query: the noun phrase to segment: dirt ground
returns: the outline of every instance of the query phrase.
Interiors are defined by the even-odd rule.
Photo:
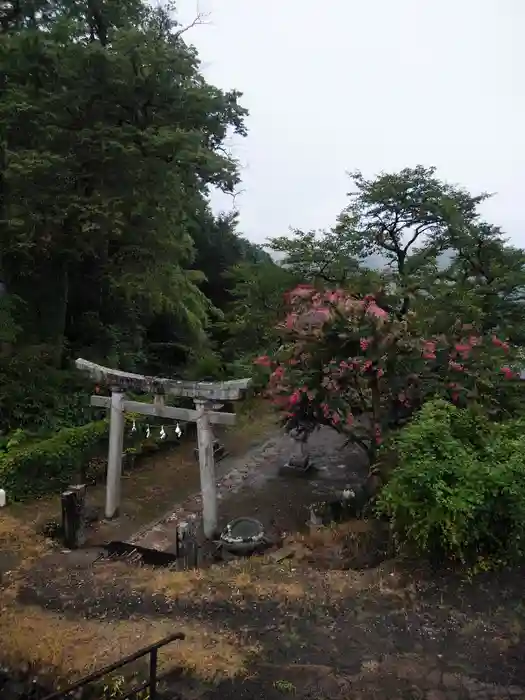
[[[293,697],[314,699],[423,698],[430,700],[470,698],[525,698],[525,603],[522,571],[480,576],[471,582],[388,561],[364,571],[338,570],[323,555],[328,551],[340,552],[348,543],[348,531],[337,527],[322,537],[292,534],[288,540],[310,554],[277,562],[272,556],[232,561],[198,571],[174,572],[100,559],[96,548],[66,554],[35,533],[34,518],[22,523],[24,507],[0,515],[0,664],[30,664],[59,678],[82,674],[175,631],[184,631],[187,639],[167,647],[161,656],[167,666],[178,665],[185,671],[171,686],[184,699],[225,700]],[[277,519],[280,528],[290,531],[300,524],[306,500],[357,479],[354,456],[326,434],[321,434],[312,448],[320,473],[309,483],[277,476],[276,470],[288,451],[286,443],[267,436],[265,449],[247,451],[253,471],[239,471],[239,456],[224,476],[223,518],[254,511],[262,518]],[[151,511],[130,519],[130,525],[142,527]]]

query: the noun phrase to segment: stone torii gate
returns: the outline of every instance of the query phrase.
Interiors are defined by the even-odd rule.
[[[236,420],[235,414],[213,411],[212,407],[215,402],[234,401],[243,398],[251,383],[251,378],[221,382],[194,382],[139,375],[105,367],[80,358],[76,362],[77,369],[86,373],[98,384],[111,388],[111,397],[91,396],[91,405],[110,409],[110,427],[106,489],[105,516],[110,519],[118,515],[120,503],[123,442],[125,425],[124,414],[128,412],[179,421],[196,423],[197,431],[204,535],[209,538],[216,536],[218,524],[213,425],[234,425]],[[175,407],[165,405],[165,396],[191,397],[195,404],[195,410]],[[154,394],[154,403],[150,403],[127,400],[125,390]]]

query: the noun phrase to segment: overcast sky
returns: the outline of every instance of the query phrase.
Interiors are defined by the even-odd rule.
[[[232,149],[242,166],[242,193],[235,198],[243,233],[254,242],[263,242],[267,237],[285,234],[289,228],[329,228],[344,205],[349,183],[346,171],[360,169],[367,175],[420,164],[437,166],[440,177],[467,187],[473,192],[488,191],[497,193],[483,211],[492,222],[501,225],[516,243],[525,246],[525,205],[522,198],[525,185],[525,0],[199,0],[179,0],[179,18],[186,23],[194,17],[197,9],[209,13],[208,25],[194,28],[186,38],[198,48],[207,79],[224,89],[235,88],[245,93],[241,103],[250,110],[248,139],[232,142]],[[232,208],[232,199],[214,201],[219,208]]]

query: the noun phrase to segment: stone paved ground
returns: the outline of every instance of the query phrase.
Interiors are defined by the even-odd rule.
[[[362,481],[367,469],[363,453],[354,449],[342,449],[343,439],[327,429],[321,429],[314,434],[310,442],[309,452],[314,470],[309,478],[280,476],[279,470],[293,452],[294,446],[290,439],[280,434],[276,434],[241,458],[227,459],[220,465],[219,470],[221,475],[217,482],[219,505],[220,526],[224,526],[231,519],[243,516],[257,517],[267,526],[272,526],[283,532],[290,532],[303,527],[308,519],[309,507],[312,502],[328,499],[341,494],[346,487],[354,487]],[[197,517],[201,507],[200,495],[195,494],[186,499],[154,525],[143,529],[130,539],[136,544],[167,551],[175,546],[176,526],[179,521]]]
[[[54,648],[54,666],[80,669],[86,658],[94,658],[98,665],[179,628],[187,632],[187,640],[174,650],[171,660],[190,671],[170,687],[186,700],[273,699],[292,697],[321,700],[421,698],[427,700],[525,698],[525,604],[522,571],[480,576],[471,582],[422,570],[409,570],[389,561],[366,571],[327,570],[306,561],[271,562],[264,558],[232,562],[195,572],[173,572],[135,567],[119,562],[97,560],[97,552],[65,554],[55,550],[28,563],[21,571],[6,572],[0,584],[0,655],[23,648],[27,658],[41,662]],[[352,451],[344,452],[328,433],[318,434],[312,454],[322,471],[312,483],[276,477],[277,466],[287,457],[287,445],[278,439],[251,453],[248,460],[227,465],[230,476],[222,482],[222,518],[254,513],[274,521],[280,529],[291,530],[303,521],[308,501],[358,481],[363,466]]]

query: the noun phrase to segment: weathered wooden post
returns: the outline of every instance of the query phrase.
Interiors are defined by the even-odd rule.
[[[211,539],[217,535],[218,522],[216,484],[214,452],[214,436],[211,426],[208,413],[210,402],[204,399],[193,399],[198,413],[196,421],[201,488],[203,527],[205,537]]]
[[[82,546],[85,541],[84,526],[85,503],[86,489],[85,485],[70,486],[68,490],[62,493],[61,499],[62,509],[62,523],[64,539],[64,545],[69,549],[76,549]]]
[[[108,519],[114,518],[118,513],[120,505],[121,485],[122,459],[125,421],[123,406],[125,395],[123,391],[117,388],[112,388],[110,411],[110,426],[106,488],[105,517]]]
[[[217,438],[214,431],[212,422],[210,420],[210,429],[212,433],[212,439],[214,459],[217,461],[219,461],[227,455],[226,451],[224,446]],[[224,403],[211,403],[207,408],[214,412],[218,411],[224,407]],[[199,460],[199,451],[198,446],[194,451],[195,457],[198,462]]]

